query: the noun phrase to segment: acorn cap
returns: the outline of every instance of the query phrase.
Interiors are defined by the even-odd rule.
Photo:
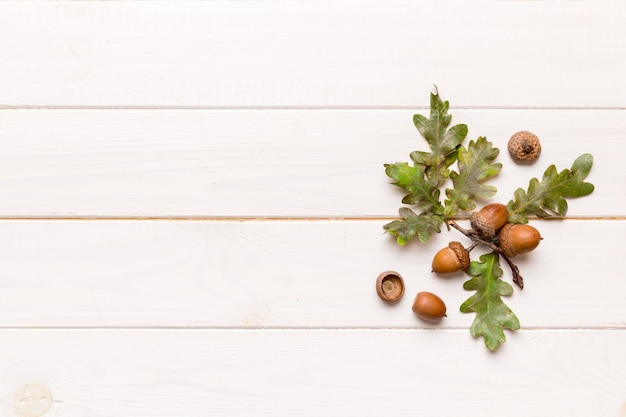
[[[510,230],[514,225],[514,223],[509,223],[503,227],[499,234],[499,245],[503,250],[505,255],[511,258],[516,256],[516,252],[513,249],[510,244],[509,237]]]
[[[496,232],[492,224],[488,221],[484,217],[480,212],[472,212],[470,215],[470,221],[472,228],[479,231],[483,235],[489,238],[494,237]]]
[[[456,241],[451,241],[448,246],[453,250],[457,257],[460,263],[460,269],[463,271],[468,271],[470,264],[470,257],[468,252],[461,243]]]
[[[376,284],[376,291],[379,297],[386,302],[390,303],[394,303],[400,300],[404,293],[404,281],[400,274],[394,271],[384,271],[377,277]]]
[[[538,137],[532,133],[527,131],[521,131],[513,134],[508,143],[508,150],[511,157],[517,164],[531,164],[537,160],[541,152],[541,146]]]
[[[490,239],[494,237],[500,228],[501,228],[508,222],[508,211],[505,205],[497,203],[492,203],[483,207],[480,211],[470,213],[470,221],[472,228],[479,232],[480,235],[486,238]]]

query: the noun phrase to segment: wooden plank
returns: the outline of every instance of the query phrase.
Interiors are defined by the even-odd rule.
[[[451,239],[469,245],[465,238],[454,230],[442,233],[425,245],[412,244],[399,248],[392,237],[383,235],[383,221],[0,221],[0,327],[172,327],[335,328],[426,328],[437,327],[417,320],[410,308],[417,291],[430,291],[440,295],[448,305],[448,315],[438,327],[468,329],[475,316],[458,312],[459,305],[472,294],[461,288],[467,277],[460,273],[442,278],[430,272],[432,256]],[[626,304],[620,295],[626,292],[620,260],[622,249],[618,243],[626,234],[626,221],[534,221],[544,238],[537,251],[514,259],[526,280],[525,289],[504,300],[518,316],[523,328],[626,328]],[[392,268],[405,277],[406,293],[398,305],[388,306],[378,299],[374,288],[377,274]],[[503,264],[504,280],[511,282],[510,270]]]
[[[415,110],[225,110],[221,111],[181,110],[12,110],[0,111],[0,194],[2,198],[0,216],[157,216],[216,216],[395,217],[403,194],[384,173],[383,164],[409,160],[409,153],[414,150],[427,150],[427,144],[412,124],[413,113],[428,113],[424,108]],[[593,196],[570,201],[570,216],[624,216],[626,173],[622,166],[623,133],[626,129],[626,115],[624,110],[569,111],[503,110],[453,110],[453,123],[467,123],[470,129],[468,140],[485,135],[501,150],[502,173],[490,183],[499,188],[497,199],[506,203],[518,187],[527,187],[530,177],[541,177],[546,167],[553,162],[560,169],[568,168],[578,155],[589,152],[595,155],[595,164],[588,180],[597,185]],[[505,149],[509,138],[517,130],[531,130],[540,136],[543,146],[542,156],[534,166],[519,166],[513,163]]]
[[[8,106],[151,106],[268,107],[283,106],[346,107],[412,106],[436,84],[460,106],[519,107],[626,107],[626,61],[620,51],[626,50],[626,4],[618,1],[529,1],[507,2],[477,1],[352,1],[330,2],[324,1],[279,1],[143,2],[7,1],[0,3],[1,103]]]
[[[464,416],[474,417],[534,415],[538,417],[567,416],[623,416],[625,403],[626,365],[623,354],[626,343],[626,332],[617,330],[523,331],[495,354],[489,353],[482,345],[460,330],[432,331],[425,330],[379,331],[313,330],[239,331],[234,330],[78,331],[2,331],[0,349],[3,377],[0,381],[0,409],[3,415],[15,415],[13,399],[24,385],[46,387],[54,398],[48,416],[168,417],[182,415],[191,417],[211,415],[230,416],[346,416],[415,415],[415,410],[430,416],[456,415],[462,406]]]

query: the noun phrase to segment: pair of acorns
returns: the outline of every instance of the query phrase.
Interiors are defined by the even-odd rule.
[[[418,293],[415,298],[413,304],[412,309],[417,316],[423,320],[433,323],[439,322],[446,315],[446,306],[442,299],[433,293],[423,291]],[[376,283],[376,290],[379,297],[384,301],[390,303],[395,303],[400,300],[404,293],[404,281],[400,274],[395,271],[386,271],[379,274]]]
[[[484,206],[480,211],[471,213],[470,222],[474,232],[479,238],[496,244],[508,258],[512,258],[517,255],[529,252],[536,248],[542,238],[538,231],[534,227],[524,224],[508,223],[508,212],[506,206],[502,204],[495,203]],[[432,262],[432,271],[438,273],[452,273],[460,270],[467,271],[470,265],[469,253],[460,242],[452,241],[448,246],[438,251]]]

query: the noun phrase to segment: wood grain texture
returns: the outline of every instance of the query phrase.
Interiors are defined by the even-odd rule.
[[[415,128],[411,119],[414,113],[428,114],[427,108],[413,110],[224,110],[220,111],[180,110],[137,111],[123,110],[0,110],[0,197],[0,216],[148,216],[165,217],[170,216],[395,217],[403,194],[385,174],[383,164],[409,160],[410,151],[428,149],[426,142]],[[623,168],[623,134],[626,130],[626,110],[567,110],[459,110],[452,107],[453,123],[466,123],[469,127],[468,141],[486,135],[501,151],[499,160],[504,166],[500,175],[490,182],[500,190],[495,199],[506,203],[518,187],[527,188],[531,177],[541,177],[549,163],[566,170],[581,153],[594,153],[595,165],[587,180],[598,185],[592,196],[570,201],[569,216],[614,217],[626,215],[626,172]],[[513,163],[506,149],[508,139],[517,130],[532,130],[542,139],[542,155],[534,166],[520,166]],[[424,95],[415,103],[428,104],[428,96]]]
[[[467,243],[457,231],[443,232],[426,245],[412,244],[399,248],[391,236],[384,236],[380,221],[1,221],[0,232],[0,327],[144,327],[363,328],[436,328],[415,318],[410,307],[418,291],[431,291],[441,296],[448,305],[448,316],[438,327],[467,329],[475,316],[458,312],[459,305],[473,293],[461,289],[467,277],[460,273],[445,277],[430,273],[433,255],[451,239]],[[526,281],[525,289],[504,300],[520,318],[523,328],[626,328],[626,284],[622,275],[620,245],[606,245],[605,236],[626,236],[626,221],[535,221],[544,238],[535,252],[515,258]],[[397,306],[387,306],[375,294],[376,275],[392,268],[405,277],[406,294]],[[511,282],[511,274],[503,262],[504,280]]]
[[[575,417],[618,416],[626,398],[626,363],[623,359],[626,331],[573,330],[569,331],[521,331],[495,355],[490,353],[477,341],[461,330],[344,331],[306,330],[85,331],[3,331],[1,335],[0,360],[3,377],[0,382],[1,413],[14,416],[11,406],[14,393],[24,384],[41,383],[52,391],[54,402],[46,417],[119,416],[155,417],[220,415],[225,416],[347,416],[415,415],[415,410],[430,416],[456,415],[461,406],[466,417],[510,417],[528,414],[538,417],[564,415]]]
[[[353,1],[278,1],[142,2],[8,1],[0,3],[0,49],[3,59],[0,74],[3,88],[0,103],[10,106],[113,106],[306,107],[367,107],[412,106],[436,84],[460,106],[499,107],[626,107],[626,63],[621,52],[626,50],[626,3],[618,1],[527,1],[505,2],[479,1]]]
[[[0,1],[0,416],[25,417],[26,405],[52,406],[42,417],[442,416],[626,417],[626,310],[622,250],[626,229],[626,176],[623,165],[626,124],[626,2],[603,0],[561,1],[312,0],[308,1],[64,1]],[[384,174],[383,163],[408,160],[409,152],[426,147],[410,120],[413,113],[425,113],[433,83],[451,104],[455,123],[469,124],[469,139],[485,135],[500,148],[504,170],[495,181],[502,203],[552,163],[566,169],[579,154],[593,152],[596,161],[588,180],[597,186],[591,197],[571,201],[568,220],[534,222],[545,238],[535,252],[516,259],[527,285],[505,300],[521,320],[522,331],[506,332],[507,341],[494,355],[468,333],[473,316],[457,310],[470,293],[462,290],[463,274],[441,278],[429,273],[432,256],[451,239],[464,240],[454,231],[436,236],[429,244],[398,247],[381,227],[395,215],[402,195]],[[504,150],[510,134],[523,129],[537,132],[545,149],[536,166],[515,166]],[[415,292],[436,291],[448,304],[448,315],[438,327],[418,321],[410,309]],[[378,273],[391,268],[402,273],[408,290],[398,305],[388,306],[376,297],[374,285]],[[28,402],[37,389],[52,396]]]

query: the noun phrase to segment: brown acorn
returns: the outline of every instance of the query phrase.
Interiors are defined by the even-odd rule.
[[[509,223],[503,227],[499,234],[499,245],[504,251],[505,255],[511,258],[517,255],[529,252],[536,248],[542,238],[537,230],[533,227],[526,224],[517,224]]]
[[[428,322],[435,323],[439,322],[446,314],[446,306],[442,299],[433,293],[427,292],[419,292],[415,297],[412,309],[417,316],[421,319]]]
[[[470,259],[469,254],[460,242],[453,241],[448,244],[448,246],[438,251],[432,261],[432,271],[436,273],[452,273],[460,270],[467,271],[470,265]]]
[[[491,239],[495,236],[499,229],[503,227],[508,221],[508,213],[506,205],[495,203],[484,206],[479,212],[472,212],[470,216],[470,221],[472,228],[476,230],[481,236],[487,239]]]

